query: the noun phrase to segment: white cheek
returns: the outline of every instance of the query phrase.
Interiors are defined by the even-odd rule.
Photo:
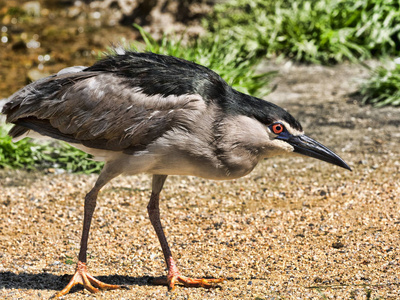
[[[269,142],[267,147],[265,149],[265,157],[270,157],[285,154],[291,153],[294,151],[294,147],[289,144],[288,143],[281,140],[275,139],[274,139]]]
[[[276,147],[277,148],[282,152],[292,152],[294,151],[294,147],[288,143],[282,140],[276,139],[275,138],[272,142]]]

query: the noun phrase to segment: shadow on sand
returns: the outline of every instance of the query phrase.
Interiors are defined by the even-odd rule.
[[[36,274],[24,273],[0,272],[0,289],[24,289],[47,290],[51,289],[55,291],[63,289],[73,275],[56,275],[49,273],[40,273]],[[115,275],[109,275],[107,276],[96,276],[96,278],[105,283],[120,285],[128,288],[132,285],[137,285],[141,286],[146,285],[152,285],[152,281],[156,278],[147,276],[139,277],[135,277]]]

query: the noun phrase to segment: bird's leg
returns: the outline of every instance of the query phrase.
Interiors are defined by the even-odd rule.
[[[166,175],[153,175],[153,184],[151,197],[147,208],[150,220],[157,234],[164,256],[168,271],[167,280],[154,280],[154,284],[167,284],[170,289],[173,290],[177,282],[181,283],[185,286],[190,287],[198,287],[209,288],[214,287],[216,283],[222,282],[225,279],[205,279],[201,278],[199,279],[191,278],[181,275],[181,274],[173,258],[165,235],[162,226],[160,219],[159,206],[159,195],[162,189],[164,183],[167,177]]]
[[[100,290],[115,289],[121,288],[121,286],[108,284],[102,282],[93,277],[87,270],[86,264],[87,260],[87,249],[90,226],[96,203],[98,193],[103,186],[116,175],[111,172],[107,171],[101,173],[95,185],[89,193],[85,196],[83,229],[82,234],[80,252],[79,251],[78,261],[75,273],[66,287],[55,295],[53,298],[58,298],[68,293],[73,286],[80,284],[94,294]]]

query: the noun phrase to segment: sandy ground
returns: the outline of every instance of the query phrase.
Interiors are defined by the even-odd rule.
[[[178,287],[171,293],[165,286],[151,285],[151,278],[166,275],[162,252],[147,216],[146,207],[150,192],[150,176],[119,177],[106,186],[100,194],[89,241],[89,268],[93,275],[106,282],[128,286],[125,290],[107,291],[94,295],[77,288],[64,299],[333,299],[400,299],[400,235],[399,173],[400,109],[362,107],[348,96],[368,73],[360,67],[352,65],[330,67],[284,65],[263,67],[267,69],[279,67],[282,75],[276,80],[279,88],[267,98],[286,108],[301,121],[307,134],[338,152],[353,169],[353,173],[312,159],[299,157],[285,157],[264,161],[249,175],[238,180],[218,182],[191,177],[169,177],[163,192],[161,207],[162,219],[173,253],[183,274],[195,277],[224,277],[226,281],[213,290]],[[77,260],[83,212],[83,198],[96,179],[95,175],[48,174],[2,171],[0,175],[0,299],[47,299],[65,286]]]

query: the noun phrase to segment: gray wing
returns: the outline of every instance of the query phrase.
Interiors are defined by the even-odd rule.
[[[7,116],[7,121],[16,124],[10,131],[11,136],[16,137],[31,129],[43,135],[73,143],[83,144],[88,147],[118,151],[130,152],[145,149],[147,145],[168,131],[178,129],[189,130],[204,111],[206,104],[199,95],[172,95],[165,97],[161,95],[145,95],[140,88],[131,86],[129,81],[112,73],[94,72],[81,72],[62,72],[35,82],[17,92],[9,98],[3,109],[3,113]]]

